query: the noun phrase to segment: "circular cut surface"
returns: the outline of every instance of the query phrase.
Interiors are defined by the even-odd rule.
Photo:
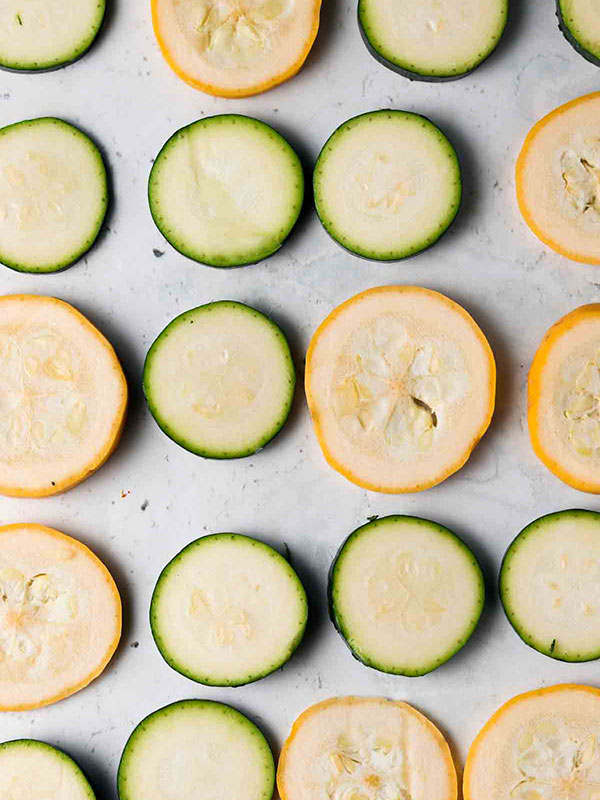
[[[96,328],[70,305],[54,298],[28,295],[0,296],[0,494],[29,497],[51,495],[71,488],[103,464],[115,447],[123,426],[127,401],[127,387],[124,375],[113,348]]]
[[[296,574],[287,561],[271,547],[254,539],[236,534],[220,534],[200,539],[189,545],[169,563],[160,576],[153,596],[150,615],[153,634],[163,657],[173,668],[196,681],[210,685],[243,685],[268,675],[283,665],[296,649],[304,633],[307,619],[307,601],[305,592]]]
[[[242,304],[231,301],[222,301],[203,306],[180,315],[160,334],[148,353],[144,370],[144,389],[150,410],[163,431],[178,444],[194,453],[210,458],[234,458],[250,455],[260,449],[278,433],[288,417],[295,389],[295,372],[288,344],[281,330],[263,314]]]
[[[199,262],[218,267],[239,266],[256,262],[270,255],[280,248],[295,224],[302,208],[304,189],[302,166],[296,153],[282,136],[265,123],[241,115],[221,115],[200,120],[176,132],[161,150],[152,169],[149,184],[150,207],[156,225],[168,241],[181,253]]]
[[[112,577],[99,559],[80,542],[52,529],[37,525],[8,525],[0,528],[0,710],[20,710],[40,707],[64,698],[83,688],[103,671],[115,651],[121,632],[121,601]]]
[[[593,63],[597,63],[600,58],[600,4],[589,0],[558,0],[558,6],[562,23],[561,27],[571,42],[582,55]]]
[[[154,30],[166,60],[181,78],[196,88],[215,95],[230,97],[242,97],[265,91],[298,73],[311,48],[318,30],[321,0],[204,0],[200,3],[189,0],[152,0]]]
[[[339,800],[355,797],[370,800],[381,798],[412,798],[416,800],[455,800],[457,793],[456,773],[448,745],[435,726],[409,705],[380,698],[341,697],[320,703],[308,709],[296,721],[282,751],[277,774],[278,789],[282,800],[312,800],[323,797]]]
[[[369,113],[351,119],[338,128],[325,145],[317,161],[314,176],[314,193],[317,212],[328,233],[345,248],[358,255],[377,260],[397,260],[417,253],[432,245],[445,232],[458,212],[462,190],[459,164],[454,148],[440,129],[422,116],[408,112],[387,110]]]
[[[251,721],[231,707],[208,701],[191,700],[176,703],[159,710],[144,719],[133,732],[125,747],[118,772],[118,790],[120,800],[198,800],[199,796],[224,800],[271,800],[274,787],[274,759],[263,734]]]
[[[14,269],[27,272],[55,272],[72,264],[92,246],[104,221],[108,200],[107,177],[101,154],[94,143],[78,129],[58,119],[42,118],[18,123],[0,129],[0,262]]]
[[[35,740],[16,740],[0,744],[0,796],[6,800],[17,800],[42,797],[46,800],[95,800],[95,795],[80,768],[69,756],[49,745]]]
[[[474,556],[464,543],[449,530],[435,523],[413,517],[393,516],[371,522],[353,533],[343,546],[334,564],[331,577],[331,600],[335,623],[352,650],[363,663],[382,671],[413,676],[426,674],[445,662],[464,645],[476,627],[484,605],[485,591],[481,570]]]
[[[600,577],[600,514],[583,510],[569,510],[545,516],[527,526],[512,543],[504,559],[500,576],[501,598],[509,620],[526,643],[546,655],[565,661],[586,661],[600,657],[600,599],[598,588]]]
[[[464,800],[505,800],[509,797],[515,800],[595,800],[600,782],[600,692],[595,688],[573,685],[560,685],[517,696],[499,709],[481,731],[469,751],[464,776]]]
[[[306,394],[315,430],[328,463],[352,481],[368,489],[392,493],[418,491],[436,485],[463,466],[492,419],[495,395],[495,366],[492,352],[481,330],[463,308],[439,293],[416,287],[394,286],[373,289],[353,297],[333,311],[314,334],[307,357]]]
[[[530,370],[528,392],[529,409],[528,416],[531,443],[536,454],[555,475],[574,488],[593,493],[600,493],[600,323],[600,303],[579,307],[558,321],[547,333],[535,356]]]
[[[600,264],[600,142],[598,138],[597,121],[600,115],[600,91],[577,99],[556,109],[536,124],[527,137],[517,163],[517,193],[520,209],[529,227],[544,243],[561,254],[573,260],[591,264]]]

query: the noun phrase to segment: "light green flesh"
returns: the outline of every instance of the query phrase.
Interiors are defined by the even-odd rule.
[[[0,263],[18,271],[36,273],[57,272],[71,265],[89,250],[97,238],[106,214],[108,199],[107,175],[101,155],[95,144],[77,128],[56,118],[41,118],[11,125],[0,129]]]
[[[515,539],[505,555],[500,574],[500,594],[505,611],[510,622],[524,642],[544,655],[563,661],[580,662],[600,658],[600,598],[598,591],[600,576],[600,515],[594,512],[581,510],[569,510],[548,515],[530,524]]]
[[[347,121],[334,132],[319,155],[314,174],[314,193],[317,212],[325,229],[340,245],[357,255],[374,260],[393,261],[408,257],[424,250],[436,242],[452,223],[459,209],[462,191],[460,169],[456,153],[451,143],[433,123],[419,115],[408,112],[384,110],[365,114]]]
[[[415,676],[427,674],[444,663],[466,644],[478,623],[485,601],[485,587],[480,567],[474,555],[460,539],[447,529],[435,523],[414,517],[390,516],[367,524],[355,531],[344,544],[334,563],[330,578],[330,602],[335,624],[356,657],[368,666],[387,673]]]
[[[589,0],[560,0],[560,9],[563,23],[579,47],[596,59],[600,59],[600,7]]]
[[[265,315],[243,304],[231,301],[220,301],[191,310],[174,319],[159,336],[149,350],[144,367],[144,390],[150,411],[165,434],[182,447],[205,458],[226,459],[246,457],[262,449],[282,428],[290,412],[295,388],[295,370],[288,344],[281,330]]]
[[[142,721],[134,731],[126,744],[118,770],[117,785],[120,800],[199,800],[216,798],[223,800],[271,800],[274,791],[275,769],[273,756],[261,731],[247,718],[231,707],[211,701],[190,700],[172,704],[155,712]]]
[[[295,225],[303,205],[304,183],[302,166],[296,153],[282,136],[265,123],[240,115],[221,115],[200,120],[176,132],[159,153],[152,170],[149,182],[149,198],[151,213],[158,228],[175,249],[193,260],[215,267],[243,266],[262,260],[279,249]]]
[[[43,800],[95,800],[94,792],[77,764],[63,752],[42,742],[34,740],[16,740],[0,744],[0,799],[5,800]]]
[[[307,621],[307,598],[299,578],[286,560],[271,547],[254,539],[237,534],[219,534],[202,538],[189,545],[170,562],[159,577],[152,599],[150,618],[154,639],[163,657],[172,668],[199,683],[216,686],[240,686],[263,678],[283,666],[291,657],[303,637]]]

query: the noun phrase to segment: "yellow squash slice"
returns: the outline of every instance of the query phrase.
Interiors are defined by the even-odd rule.
[[[306,394],[316,434],[328,463],[352,482],[370,490],[391,493],[422,491],[441,482],[463,466],[490,423],[495,403],[495,360],[485,336],[467,312],[452,300],[434,291],[412,286],[388,286],[365,291],[335,308],[313,336],[306,359]]]
[[[318,32],[321,0],[151,0],[154,30],[163,55],[173,70],[186,82],[195,88],[213,95],[232,98],[249,96],[268,90],[292,77],[300,70],[310,51]]]
[[[282,751],[277,772],[277,784],[281,800],[314,800],[327,797],[331,800],[379,800],[383,798],[397,800],[457,800],[457,777],[449,747],[442,735],[431,722],[409,705],[380,698],[339,697],[320,703],[306,710],[296,721]]]
[[[16,711],[36,708],[56,702],[84,688],[104,670],[118,645],[121,632],[121,601],[114,581],[103,563],[82,543],[53,529],[33,524],[18,524],[0,527],[0,711]]]
[[[600,796],[600,690],[588,686],[572,685],[558,685],[517,696],[503,706],[493,715],[472,744],[467,759],[464,776],[464,800],[584,800],[598,800]]]
[[[53,495],[71,488],[87,477],[103,464],[117,445],[124,423],[128,395],[126,380],[113,348],[98,330],[72,306],[55,298],[29,295],[0,296],[0,494],[21,497],[39,497]]]
[[[600,304],[590,304],[576,309],[559,320],[546,334],[534,358],[529,374],[528,397],[528,418],[531,443],[536,454],[551,471],[564,482],[578,490],[593,493],[600,493]]]

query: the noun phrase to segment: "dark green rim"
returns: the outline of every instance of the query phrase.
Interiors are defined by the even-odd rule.
[[[75,762],[73,758],[59,748],[38,740],[23,738],[0,743],[0,752],[5,750],[16,749],[38,749],[52,755],[65,764],[80,782],[90,800],[96,800],[96,796],[85,774],[79,765]]]
[[[581,35],[576,31],[573,18],[568,16],[563,9],[564,0],[556,0],[556,13],[559,23],[559,27],[565,38],[578,54],[588,61],[596,66],[600,67],[600,41],[596,45],[596,51],[585,45],[594,45],[593,41],[585,44],[581,41]]]

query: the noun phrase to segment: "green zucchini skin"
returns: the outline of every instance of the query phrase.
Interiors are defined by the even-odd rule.
[[[589,62],[600,68],[600,55],[596,55],[591,52],[580,43],[571,30],[563,13],[561,0],[556,0],[556,15],[558,19],[559,28],[564,37],[577,53]]]
[[[96,795],[86,775],[82,769],[73,758],[61,749],[55,746],[39,740],[23,738],[4,742],[0,742],[0,751],[15,748],[28,748],[41,750],[52,755],[56,758],[64,763],[77,777],[90,800],[96,800]]]

